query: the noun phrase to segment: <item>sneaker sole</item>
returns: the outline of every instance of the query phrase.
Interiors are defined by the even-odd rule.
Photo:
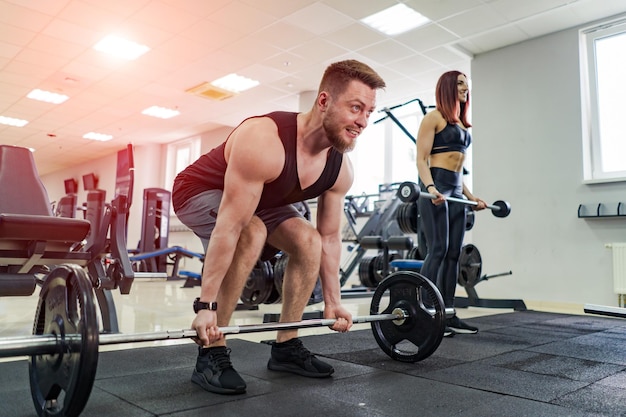
[[[282,372],[287,372],[296,374],[307,377],[316,378],[323,378],[328,377],[332,375],[335,369],[332,369],[326,373],[313,372],[305,370],[295,365],[277,362],[272,359],[270,359],[267,366],[270,370]]]
[[[242,394],[246,392],[246,387],[232,389],[215,386],[209,383],[209,382],[204,375],[194,370],[192,376],[191,381],[199,386],[205,390],[211,392],[221,394],[231,395]]]

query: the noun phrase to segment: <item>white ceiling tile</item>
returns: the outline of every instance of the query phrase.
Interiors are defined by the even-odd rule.
[[[616,15],[621,14],[626,12],[626,0],[614,0],[603,2],[602,7],[598,7],[597,1],[591,0],[579,0],[578,2],[574,2],[568,5],[568,6],[579,18],[580,23],[588,22],[592,20],[599,19]]]
[[[301,70],[305,68],[309,65],[308,61],[302,57],[289,52],[285,52],[273,56],[269,58],[262,61],[262,64],[273,68],[277,70],[285,72],[286,71],[291,72],[295,70]]]
[[[396,5],[398,2],[394,0],[359,1],[349,0],[323,0],[322,2],[346,15],[358,20],[366,17],[390,7]]]
[[[369,45],[381,42],[390,38],[381,33],[370,28],[360,23],[355,23],[328,34],[322,37],[330,42],[349,50],[356,50],[361,48],[365,45]]]
[[[153,0],[134,0],[130,1],[126,0],[108,0],[104,1],[100,0],[81,0],[82,2],[99,7],[112,12],[118,15],[123,18],[127,18],[136,12],[141,9],[146,5]],[[211,0],[212,3],[217,0]]]
[[[488,30],[504,25],[508,23],[506,19],[489,6],[483,5],[448,18],[439,20],[438,23],[444,28],[461,37],[470,36]]]
[[[516,24],[518,27],[531,37],[536,37],[574,26],[580,23],[581,19],[570,8],[553,10],[534,16],[524,19]]]
[[[200,17],[205,17],[219,9],[223,8],[231,2],[231,0],[183,0],[185,1],[177,0],[161,0],[162,2],[174,7],[188,12]],[[265,4],[266,0],[263,1]]]
[[[395,37],[396,40],[403,43],[413,49],[420,52],[426,51],[435,47],[457,41],[459,37],[439,25],[435,23],[432,23]]]
[[[35,80],[39,80],[44,79],[50,76],[56,70],[50,69],[37,63],[28,63],[11,60],[3,69],[3,71],[7,71],[9,73],[15,73],[30,77]]]
[[[348,52],[346,49],[336,46],[321,38],[317,38],[306,42],[297,47],[290,50],[291,53],[298,55],[311,60],[311,63],[323,62],[323,61],[344,53]]]
[[[261,40],[276,47],[284,49],[289,49],[299,44],[307,41],[313,38],[315,35],[309,31],[286,22],[279,21],[254,33],[254,38]]]
[[[277,18],[282,18],[315,2],[318,0],[291,0],[287,1],[283,0],[241,0],[241,2],[250,6],[258,10],[261,10]]]
[[[66,7],[72,1],[70,0],[41,1],[8,0],[4,0],[3,3],[12,3],[16,5],[22,6],[31,10],[39,12],[50,15],[56,15]]]
[[[523,1],[513,0],[496,0],[489,3],[490,6],[500,14],[512,22],[528,17],[547,10],[558,8],[571,2],[571,0],[527,0]]]
[[[119,24],[125,18],[108,10],[100,8],[98,5],[107,2],[102,2],[97,5],[80,2],[70,2],[63,10],[59,12],[58,17],[66,21],[82,26],[88,21],[90,28],[99,31],[106,30]]]
[[[249,78],[253,78],[260,82],[261,85],[265,85],[276,81],[285,77],[287,74],[286,72],[277,70],[273,68],[264,65],[258,64],[254,64],[246,68],[244,68],[238,73],[241,75]]]
[[[436,48],[427,51],[422,54],[445,66],[449,66],[460,62],[461,61],[469,61],[469,57],[464,57],[450,48],[451,47],[444,46]]]
[[[206,20],[193,25],[180,33],[178,33],[182,36],[203,44],[207,52],[212,51],[227,45],[238,39],[244,37],[247,33],[240,30],[235,30],[225,26],[216,21],[210,20]]]
[[[38,51],[32,49],[24,48],[19,54],[15,56],[14,61],[31,64],[35,66],[41,66],[42,62],[45,62],[45,70],[55,72],[70,61],[66,58],[60,57],[46,52]]]
[[[12,59],[13,58],[18,54],[20,53],[21,49],[18,45],[12,44],[6,42],[0,41],[0,57]]]
[[[53,19],[50,15],[39,12],[27,7],[23,7],[3,1],[5,2],[0,3],[0,22],[25,29],[35,31],[39,31],[45,28]],[[22,0],[20,4],[24,3]]]
[[[518,27],[510,24],[509,26],[505,26],[486,33],[469,37],[474,44],[485,50],[492,50],[500,48],[504,46],[513,44],[527,40],[530,38],[523,30]]]
[[[275,21],[275,17],[261,11],[238,1],[232,1],[224,7],[211,14],[209,17],[210,20],[219,22],[228,27],[244,33],[251,33],[271,24]]]
[[[181,8],[167,4],[159,0],[155,0],[148,3],[142,8],[132,15],[132,20],[172,33],[177,33],[187,28],[191,25],[196,23],[200,20],[200,16],[191,12],[183,10]]]
[[[309,31],[317,35],[323,35],[337,30],[350,24],[354,23],[354,20],[330,7],[321,3],[314,3],[284,18],[285,21]]]
[[[56,56],[67,58],[75,58],[85,51],[88,48],[84,45],[80,45],[74,42],[70,42],[49,36],[39,34],[29,43],[28,47],[33,50],[39,51],[52,54]]]
[[[89,28],[89,22],[85,22],[84,26],[58,19],[51,22],[41,33],[52,37],[86,46],[91,46],[100,40],[99,37],[99,33]]]
[[[357,51],[362,55],[364,55],[380,63],[387,63],[403,59],[405,57],[414,55],[416,53],[407,47],[398,42],[389,39],[360,49]]]
[[[393,62],[393,67],[399,71],[404,74],[410,74],[411,78],[417,78],[420,74],[440,67],[440,64],[425,56],[420,54],[414,54],[403,59]]]
[[[252,35],[229,44],[225,49],[235,51],[239,54],[244,57],[247,62],[245,65],[248,66],[254,63],[284,52],[282,50],[268,43],[258,40]]]
[[[6,35],[5,39],[8,44],[24,47],[27,45],[37,36],[37,32],[30,30],[25,29],[15,26],[4,23],[0,23],[0,32]]]
[[[433,21],[437,21],[443,18],[454,16],[470,9],[481,6],[484,3],[480,0],[447,0],[443,1],[423,0],[406,0],[405,3],[420,13]]]

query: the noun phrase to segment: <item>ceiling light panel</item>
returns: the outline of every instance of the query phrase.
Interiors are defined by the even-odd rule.
[[[212,85],[235,93],[239,93],[259,85],[259,81],[254,80],[234,73],[228,75],[220,78],[211,82]]]
[[[168,119],[179,115],[181,113],[176,110],[165,108],[157,106],[153,106],[142,111],[142,114],[158,118],[164,119]]]
[[[381,32],[391,36],[406,32],[430,22],[429,19],[404,4],[400,3],[371,15],[362,19],[361,22]]]
[[[50,92],[38,89],[33,89],[27,96],[27,98],[37,100],[54,104],[59,104],[65,102],[69,97],[66,95]]]
[[[148,46],[139,44],[114,35],[109,35],[104,38],[93,47],[95,50],[113,55],[128,60],[133,60],[144,54],[150,50]]]
[[[28,121],[20,119],[3,116],[0,116],[0,124],[3,124],[16,127],[22,127],[29,123],[28,122]]]
[[[84,137],[82,138],[86,139],[104,142],[113,139],[113,136],[111,135],[93,132],[90,132],[82,136]]]

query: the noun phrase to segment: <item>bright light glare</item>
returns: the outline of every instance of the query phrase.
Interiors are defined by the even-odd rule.
[[[144,54],[150,50],[148,46],[139,44],[114,35],[109,35],[104,38],[94,46],[94,49],[128,60],[133,60]]]

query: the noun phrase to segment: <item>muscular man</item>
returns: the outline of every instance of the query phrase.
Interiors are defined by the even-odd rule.
[[[208,391],[226,394],[244,393],[247,385],[232,366],[225,338],[218,328],[228,325],[246,281],[266,243],[290,255],[283,282],[281,322],[299,321],[319,275],[323,287],[324,317],[336,319],[333,330],[345,333],[352,325],[351,315],[341,304],[339,269],[341,250],[340,227],[345,196],[353,182],[353,168],[345,153],[352,150],[375,107],[377,90],[386,87],[382,78],[368,66],[355,60],[347,60],[328,65],[320,84],[317,97],[311,110],[305,113],[276,112],[244,120],[221,145],[201,157],[178,175],[173,186],[173,205],[179,219],[200,237],[206,249],[200,298],[196,302],[197,314],[191,326],[198,332],[199,353],[192,381]],[[290,372],[309,377],[328,377],[335,371],[313,355],[303,346],[296,329],[278,331],[267,367],[272,370]],[[292,204],[317,197],[316,227],[306,220]]]

